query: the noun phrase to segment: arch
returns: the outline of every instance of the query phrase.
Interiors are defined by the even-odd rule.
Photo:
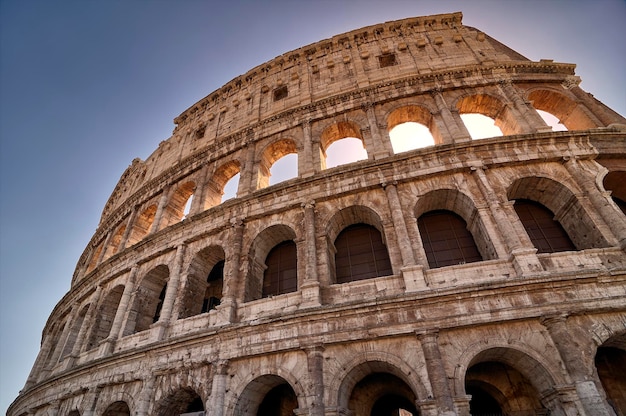
[[[248,416],[252,415],[263,416],[290,416],[294,414],[293,412],[298,406],[298,395],[292,384],[279,375],[267,374],[256,378],[248,383],[244,389],[238,397],[233,414],[236,416]]]
[[[424,391],[422,396],[417,393],[422,391],[416,387],[416,380],[411,380],[408,375],[417,373],[399,358],[386,353],[369,352],[371,353],[358,355],[351,363],[343,366],[345,373],[337,375],[334,382],[329,387],[329,392],[336,392],[336,402],[338,408],[354,410],[355,392],[360,396],[360,391],[365,390],[373,385],[384,384],[384,380],[392,382],[392,386],[396,387],[395,392],[404,398],[410,400],[414,403],[421,398],[426,398]],[[392,392],[378,385],[371,390],[377,394],[369,398],[365,404],[371,410],[377,400],[382,398]],[[361,411],[354,414],[371,416],[368,412]],[[377,377],[373,380],[367,378],[372,375]]]
[[[167,205],[163,218],[163,228],[177,223],[185,218],[185,209],[188,201],[192,199],[196,186],[195,181],[187,181],[176,188],[172,193]]]
[[[100,255],[103,249],[103,242],[101,242],[93,251],[91,256],[90,261],[86,270],[86,273],[88,273],[95,269],[100,259]]]
[[[537,110],[536,111],[547,125],[551,127],[553,131],[567,131],[567,127],[561,123],[559,119],[553,114],[547,111],[543,110]]]
[[[459,99],[456,104],[457,109],[461,115],[468,114],[479,114],[492,119],[503,135],[509,135],[523,132],[520,126],[508,106],[499,98],[486,94],[474,94],[465,96]],[[465,123],[474,139],[473,129]]]
[[[530,91],[527,96],[528,100],[532,102],[533,107],[538,110],[543,110],[553,115],[569,130],[575,130],[588,129],[598,127],[583,109],[581,109],[578,103],[569,97],[555,90],[538,88]]]
[[[110,240],[105,253],[104,257],[105,259],[113,255],[118,252],[123,237],[126,230],[126,224],[123,223],[118,226]]]
[[[88,341],[86,349],[89,350],[95,348],[103,340],[109,337],[114,318],[117,312],[121,298],[125,288],[125,285],[117,285],[107,293],[99,307],[89,340]],[[118,334],[112,334],[115,336]]]
[[[80,311],[76,317],[75,321],[71,324],[71,328],[67,336],[61,355],[61,359],[67,356],[72,352],[85,318],[87,313],[89,309],[90,304],[86,304]]]
[[[342,121],[326,127],[320,136],[320,145],[322,156],[322,169],[333,167],[344,164],[355,162],[359,160],[367,159],[367,152],[364,140],[362,136],[360,127],[354,121]],[[329,147],[333,144],[348,139],[357,139],[360,141],[365,154],[356,146],[347,141],[342,143],[349,144],[346,149],[342,149],[341,155],[337,154],[337,158],[331,157],[332,164],[328,162],[328,153]],[[334,157],[336,152],[332,152]]]
[[[507,188],[507,199],[512,200],[524,199],[539,203],[554,213],[555,220],[559,222],[577,249],[609,247],[608,243],[589,216],[580,202],[571,190],[564,185],[550,178],[537,176],[518,178]]]
[[[152,204],[142,211],[137,217],[132,227],[132,229],[128,239],[128,246],[131,246],[142,240],[149,232],[156,215],[157,208],[157,204]]]
[[[128,335],[146,330],[160,318],[160,311],[167,287],[167,283],[169,276],[169,268],[165,265],[159,265],[147,273],[138,286],[125,328],[124,335]]]
[[[271,250],[281,243],[288,241],[296,241],[296,233],[291,227],[281,224],[277,224],[269,227],[260,232],[252,242],[249,253],[249,262],[248,277],[245,283],[244,301],[249,301],[261,298],[263,293],[263,281],[265,272],[267,268],[266,262]]]
[[[102,416],[129,416],[131,415],[129,407],[126,402],[122,401],[116,401],[108,406],[104,412]]]
[[[335,283],[343,283],[390,275],[393,274],[388,252],[383,242],[381,232],[372,225],[361,223],[357,223],[344,228],[337,237],[334,243],[335,251]]]
[[[426,256],[430,268],[435,268],[482,261],[483,259],[479,252],[473,237],[467,228],[467,223],[457,214],[451,211],[445,210],[434,210],[421,215],[418,219],[418,227]]]
[[[518,412],[528,412],[526,414],[546,409],[548,404],[541,402],[554,387],[556,383],[544,366],[534,358],[517,348],[495,346],[479,351],[468,364],[463,378],[464,382],[463,390],[466,394],[468,390],[479,393],[479,398],[486,396],[496,402],[502,411],[507,414]],[[480,404],[470,401],[470,408],[475,407]]]
[[[261,155],[259,166],[257,184],[257,189],[265,188],[271,184],[275,184],[279,182],[270,181],[272,167],[276,162],[291,154],[297,154],[297,150],[295,141],[291,139],[280,139],[266,146]],[[293,172],[282,172],[281,180],[289,179],[297,176],[297,159],[296,162],[295,175],[290,176],[287,174]],[[277,172],[277,177],[279,176]]]
[[[341,232],[350,227],[358,224],[370,226],[374,228],[369,230],[370,235],[374,231],[383,246],[386,246],[386,239],[382,220],[378,213],[371,208],[363,205],[355,205],[344,208],[337,212],[328,220],[325,231],[327,238],[327,250],[326,255],[328,256],[329,274],[331,278],[331,282],[337,282],[337,268],[336,257],[337,251],[336,243]],[[386,253],[381,253],[386,255],[387,261],[389,258],[388,250],[385,249]]]
[[[602,182],[604,189],[611,192],[611,197],[613,201],[622,212],[626,215],[626,171],[622,171],[616,170],[607,173],[604,178]]]
[[[269,297],[286,293],[295,292],[297,289],[297,248],[294,240],[288,240],[280,243],[273,247],[268,254],[265,261],[266,268],[264,272],[262,292],[262,297]]]
[[[478,251],[483,260],[492,260],[498,258],[496,251],[485,225],[480,217],[478,210],[473,200],[465,194],[455,189],[441,189],[430,191],[419,198],[414,208],[414,214],[417,221],[424,213],[440,211],[447,211],[456,214],[464,221]]]
[[[204,204],[204,209],[206,209],[219,205],[222,201],[224,194],[225,187],[229,184],[232,179],[241,172],[241,166],[238,160],[231,160],[225,163],[224,163],[217,168],[211,178],[207,183],[206,188]]]
[[[540,203],[524,199],[518,199],[514,201],[514,208],[528,235],[539,253],[550,253],[576,250],[575,246],[559,222],[554,219],[554,214],[547,208]]]
[[[190,263],[187,273],[186,285],[180,307],[179,315],[179,319],[183,319],[209,311],[219,304],[222,297],[223,281],[223,270],[225,257],[225,253],[222,247],[213,245],[199,251],[195,254]]]
[[[616,414],[621,414],[617,411],[626,412],[626,331],[622,331],[615,334],[608,339],[597,349],[595,357],[595,365],[599,379],[607,397],[607,401],[611,406],[615,410]]]
[[[442,143],[442,138],[433,120],[431,112],[424,107],[413,105],[407,105],[394,110],[387,116],[387,128],[395,154],[396,153],[433,145],[437,143]]]
[[[196,391],[190,388],[184,388],[175,391],[166,397],[162,398],[159,402],[155,404],[155,414],[158,416],[169,416],[195,412],[200,412],[205,410],[204,401]]]

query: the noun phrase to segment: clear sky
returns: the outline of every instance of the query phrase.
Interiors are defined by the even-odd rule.
[[[215,0],[155,1],[141,0],[0,0],[0,411],[2,415],[23,386],[36,357],[43,327],[52,309],[69,288],[75,265],[97,226],[102,209],[123,171],[136,156],[144,159],[173,132],[173,118],[211,92],[250,69],[285,52],[359,27],[408,17],[462,11],[465,25],[476,27],[530,59],[553,59],[558,62],[576,63],[581,87],[621,114],[626,115],[626,0],[465,0],[406,0],[402,1],[312,0],[271,1]]]

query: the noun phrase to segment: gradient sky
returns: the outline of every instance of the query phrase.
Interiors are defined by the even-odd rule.
[[[38,352],[42,330],[52,309],[69,288],[75,265],[97,226],[102,209],[123,171],[136,156],[145,160],[161,141],[169,137],[174,127],[172,119],[200,99],[249,69],[288,51],[359,27],[408,17],[462,11],[464,24],[480,29],[533,61],[544,58],[578,65],[576,72],[583,80],[581,87],[621,114],[626,115],[626,1],[622,0],[474,0],[459,1],[445,0],[363,1],[351,0],[283,1],[203,0],[168,1],[110,0],[0,0],[0,411],[2,415],[23,386]]]

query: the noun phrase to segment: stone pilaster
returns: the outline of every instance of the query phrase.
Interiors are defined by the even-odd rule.
[[[301,288],[303,306],[316,306],[321,304],[320,289],[320,285],[317,272],[317,253],[315,229],[315,202],[312,201],[302,204],[304,211],[304,228],[305,233],[304,244],[306,245],[305,274]]]
[[[446,128],[449,132],[453,142],[462,142],[471,141],[471,137],[457,111],[453,114],[446,103],[439,89],[431,91],[431,92]]]
[[[324,355],[323,357],[324,348],[320,345],[306,349],[307,359],[307,367],[312,386],[311,391],[313,395],[309,404],[310,407],[309,416],[325,416],[324,403],[324,384],[323,373]]]
[[[455,410],[451,392],[439,348],[438,341],[438,333],[435,331],[425,331],[416,334],[421,344],[424,355],[427,370],[435,401],[438,409],[438,415],[445,416],[455,416]]]

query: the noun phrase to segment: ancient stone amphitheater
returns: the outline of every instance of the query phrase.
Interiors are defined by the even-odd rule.
[[[71,288],[54,309],[44,329],[41,350],[23,390],[9,409],[8,415],[213,415],[351,415],[355,416],[428,415],[625,415],[626,403],[626,120],[581,89],[572,64],[529,60],[479,30],[463,25],[461,13],[412,18],[366,27],[288,52],[241,75],[189,108],[176,118],[174,132],[144,161],[136,159],[124,173],[102,212],[100,224],[77,264]],[[327,168],[332,143],[349,138],[361,142],[368,157]],[[464,121],[469,113],[492,118],[503,135],[474,140]],[[425,140],[402,152],[393,133],[399,125],[426,129]],[[295,155],[297,171],[293,178],[271,184],[272,166],[286,155]],[[554,132],[539,110],[553,114],[567,129]],[[224,198],[224,187],[238,180],[234,198]]]

